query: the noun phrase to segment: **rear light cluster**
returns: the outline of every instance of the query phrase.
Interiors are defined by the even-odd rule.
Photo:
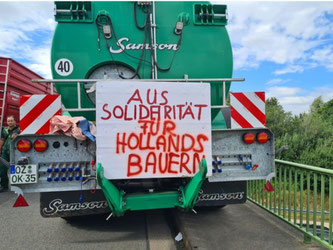
[[[31,141],[29,140],[22,139],[24,140],[19,140],[17,144],[17,149],[21,152],[27,152],[31,149],[32,145]]]
[[[16,146],[19,151],[22,152],[27,152],[34,148],[34,150],[38,152],[42,152],[46,151],[48,147],[48,143],[47,141],[43,139],[39,139],[35,140],[33,144],[32,143],[30,140],[24,139],[22,139],[18,141]]]
[[[243,141],[247,144],[251,144],[255,142],[256,141],[261,144],[266,144],[269,139],[269,137],[267,133],[265,132],[260,132],[255,135],[254,133],[250,132],[243,134]]]
[[[38,152],[44,152],[48,147],[48,143],[47,141],[42,139],[39,139],[35,141],[34,144],[34,149]]]

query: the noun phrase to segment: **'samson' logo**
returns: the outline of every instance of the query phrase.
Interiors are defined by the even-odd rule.
[[[151,48],[150,44],[145,44],[127,43],[127,44],[124,42],[129,42],[129,38],[125,37],[122,38],[120,38],[117,42],[117,46],[120,48],[114,49],[113,46],[110,46],[110,52],[116,54],[121,53],[125,50],[138,50],[147,49],[145,50],[151,49]],[[156,46],[154,46],[154,49],[163,50],[171,50],[175,51],[179,49],[178,48],[177,44],[156,44]]]
[[[46,215],[51,215],[59,212],[72,211],[82,210],[89,209],[96,209],[109,207],[106,201],[95,201],[79,203],[75,203],[63,204],[63,201],[60,199],[56,199],[51,201],[48,208],[45,208],[41,211]]]
[[[203,192],[202,188],[199,192],[198,198],[197,202],[202,201],[211,201],[216,200],[214,201],[221,200],[239,200],[243,199],[244,195],[244,192],[225,193],[212,193],[208,194],[204,193]]]

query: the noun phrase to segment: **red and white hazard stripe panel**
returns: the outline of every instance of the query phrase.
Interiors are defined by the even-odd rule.
[[[20,103],[20,126],[21,134],[48,134],[50,131],[50,120],[53,116],[57,115],[61,115],[61,99],[60,95],[25,95],[21,96]]]
[[[258,128],[266,126],[265,107],[265,92],[247,92],[245,93],[231,93],[230,97],[231,113],[231,128]]]

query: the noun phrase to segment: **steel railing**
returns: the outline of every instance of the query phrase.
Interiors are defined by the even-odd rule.
[[[81,99],[81,83],[96,83],[99,81],[125,81],[148,82],[221,82],[223,90],[222,101],[222,105],[215,105],[210,107],[213,109],[219,109],[227,106],[226,103],[227,96],[226,95],[226,82],[240,82],[245,81],[245,78],[188,78],[186,74],[184,79],[112,79],[55,79],[33,79],[32,82],[39,83],[49,83],[51,90],[51,94],[53,94],[53,88],[54,83],[69,83],[76,84],[77,94],[77,108],[63,108],[62,111],[72,112],[91,111],[96,111],[96,108],[82,108]]]
[[[304,243],[311,243],[312,238],[322,245],[333,250],[332,237],[333,203],[333,170],[280,160],[276,160],[276,177],[271,181],[275,191],[267,193],[263,191],[265,180],[247,181],[248,199],[304,233]]]

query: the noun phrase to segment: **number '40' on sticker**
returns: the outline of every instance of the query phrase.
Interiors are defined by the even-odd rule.
[[[62,59],[57,60],[55,64],[55,70],[58,75],[62,76],[66,76],[70,75],[73,71],[73,66],[72,62],[68,59],[64,58],[60,58]]]

